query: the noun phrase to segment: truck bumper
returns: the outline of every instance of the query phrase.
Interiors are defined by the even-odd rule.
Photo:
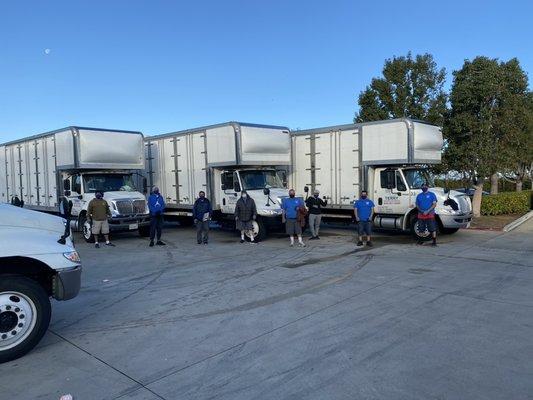
[[[144,215],[139,217],[118,217],[112,218],[108,220],[110,229],[111,232],[122,231],[136,230],[142,226],[148,226],[150,223],[150,215]]]
[[[53,290],[52,297],[58,300],[68,300],[73,298],[77,296],[79,292],[81,284],[81,275],[82,269],[81,265],[73,268],[58,271],[56,275],[53,280]]]
[[[445,215],[439,214],[439,217],[444,228],[450,228],[454,229],[457,228],[461,229],[464,228],[468,228],[472,219],[472,215],[470,212],[469,214],[459,215]]]

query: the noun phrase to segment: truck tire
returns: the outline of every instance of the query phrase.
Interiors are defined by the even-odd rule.
[[[439,231],[443,234],[447,234],[447,235],[456,233],[459,229],[460,228],[441,228]]]
[[[86,218],[83,214],[82,216],[79,217],[79,222],[78,227],[79,225],[79,230],[87,243],[93,243],[94,241],[94,237],[91,232],[91,227]]]
[[[21,357],[35,347],[45,333],[49,325],[51,316],[51,307],[49,298],[45,291],[37,282],[25,277],[5,277],[0,282],[0,363],[6,362]]]
[[[145,225],[143,226],[139,226],[138,231],[139,235],[142,237],[149,237],[150,235],[150,227],[149,225]]]
[[[260,241],[264,240],[267,236],[267,231],[266,227],[261,218],[257,218],[254,222],[253,220],[253,225],[254,241]],[[250,240],[248,233],[246,235],[246,240]]]
[[[429,231],[427,230],[423,233],[421,234],[418,229],[418,219],[416,215],[411,218],[410,229],[411,233],[415,239],[425,241],[427,241],[431,240],[431,235]]]

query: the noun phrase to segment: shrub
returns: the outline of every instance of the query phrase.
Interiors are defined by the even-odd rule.
[[[532,207],[532,191],[523,191],[521,192],[504,192],[494,195],[487,195],[482,197],[481,212],[482,215],[520,214],[526,214]]]

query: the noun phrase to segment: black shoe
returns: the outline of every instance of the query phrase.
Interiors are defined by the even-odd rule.
[[[95,243],[95,248],[100,248],[100,247],[99,243]]]
[[[107,245],[105,246],[116,247],[115,244],[114,244],[110,242],[105,244]]]
[[[154,246],[154,242],[152,241],[150,241],[149,246],[149,247],[153,247]]]
[[[206,241],[204,241],[203,244],[206,245],[209,243]]]
[[[373,243],[370,241],[369,241],[365,244],[369,247],[373,247]]]
[[[199,245],[203,243],[200,241],[198,241],[197,244],[199,244]]]
[[[240,243],[244,243],[246,241],[244,239],[240,239]]]
[[[362,241],[358,241],[357,244],[357,246],[363,246],[363,242]]]
[[[164,241],[158,240],[156,243],[156,245],[160,246],[164,246],[167,244],[163,242]]]
[[[318,240],[320,240],[320,237],[318,236],[314,237]]]
[[[423,245],[424,241],[419,239],[417,242],[417,245]]]
[[[309,239],[310,240],[315,240],[319,238],[315,236],[314,236]]]
[[[57,242],[60,244],[64,245],[65,243],[66,245],[66,241],[65,238],[60,238]]]
[[[435,241],[433,241],[431,245],[431,246],[436,247],[437,247],[437,242]]]

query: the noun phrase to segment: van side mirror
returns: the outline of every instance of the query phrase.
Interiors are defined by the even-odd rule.
[[[70,179],[65,179],[63,182],[63,186],[65,191],[70,191],[71,189],[70,183]]]
[[[270,188],[264,188],[263,191],[264,195],[268,196],[270,193]]]
[[[241,190],[241,189],[240,185],[238,181],[235,181],[234,184],[234,191],[236,192],[240,192]]]
[[[309,192],[309,187],[308,186],[304,186],[304,192],[307,193]]]

